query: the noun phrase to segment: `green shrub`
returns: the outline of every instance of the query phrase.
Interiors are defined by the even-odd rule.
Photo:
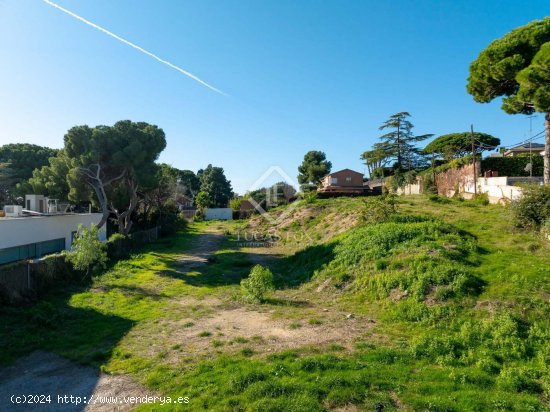
[[[537,381],[538,373],[531,369],[524,367],[506,368],[501,371],[496,381],[498,387],[505,391],[538,393],[542,392],[542,387]]]
[[[423,193],[426,194],[437,194],[438,190],[433,178],[433,175],[430,171],[430,174],[425,173],[427,174],[422,175],[421,181],[422,185]]]
[[[479,193],[474,197],[472,201],[477,204],[483,205],[484,206],[489,205],[489,198],[487,193]]]
[[[440,196],[437,194],[430,194],[429,196],[428,194],[428,199],[433,202],[442,204],[446,204],[451,203],[451,200],[448,198],[444,196]]]
[[[127,258],[130,256],[131,248],[131,240],[130,238],[119,233],[115,233],[108,239],[107,244],[107,254],[109,258],[114,261]]]
[[[531,185],[524,188],[522,198],[512,202],[512,211],[516,226],[528,229],[539,229],[550,217],[550,185],[538,186]]]
[[[75,269],[86,272],[86,276],[93,270],[100,268],[104,268],[107,260],[107,254],[106,250],[107,246],[103,242],[99,240],[98,234],[99,232],[97,226],[91,225],[89,229],[79,225],[78,229],[78,233],[74,240],[72,247],[67,253],[67,260],[73,265]]]
[[[367,198],[365,201],[365,210],[363,216],[364,220],[369,223],[380,223],[389,221],[397,212],[397,203],[396,196],[392,194],[385,195]]]
[[[318,200],[318,196],[316,192],[314,191],[304,191],[300,196],[305,204],[313,204]]]
[[[254,302],[262,302],[267,292],[274,290],[273,274],[269,269],[257,264],[252,269],[248,278],[241,280],[241,290],[244,297],[248,300]]]

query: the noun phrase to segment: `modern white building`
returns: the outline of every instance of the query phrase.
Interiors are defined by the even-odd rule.
[[[20,207],[7,206],[3,209],[7,212],[5,217],[0,217],[0,265],[18,260],[39,258],[47,254],[61,251],[71,247],[79,225],[89,227],[93,224],[98,224],[102,217],[101,213],[87,213],[83,214],[54,212],[44,213],[48,208],[48,199],[40,196],[26,196],[26,209],[22,211]],[[106,230],[105,226],[99,230],[100,241],[106,240]],[[26,210],[33,215],[25,214]]]

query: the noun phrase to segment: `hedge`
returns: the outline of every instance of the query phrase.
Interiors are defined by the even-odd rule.
[[[29,300],[33,300],[37,298],[44,292],[48,290],[51,286],[64,282],[68,283],[75,279],[81,278],[82,274],[74,269],[63,253],[49,255],[39,260],[30,261],[26,260],[20,261],[5,265],[0,266],[0,305],[5,304],[17,304]],[[30,290],[27,286],[30,281]]]
[[[529,172],[525,172],[525,168],[529,162],[530,158],[529,156],[520,156],[518,157],[492,157],[481,160],[481,172],[483,173],[488,170],[497,171],[500,176],[507,176],[511,177],[516,176],[528,176]],[[543,157],[539,155],[532,155],[533,163],[533,176],[543,176]]]

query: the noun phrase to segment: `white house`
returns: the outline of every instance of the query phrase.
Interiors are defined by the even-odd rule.
[[[22,211],[20,207],[7,206],[3,209],[7,212],[5,217],[0,217],[0,264],[26,259],[39,258],[47,254],[61,251],[70,248],[79,225],[88,227],[94,224],[98,224],[102,217],[101,213],[86,213],[82,214],[72,213],[42,213],[48,204],[48,198],[37,196],[30,199],[38,201],[26,205],[31,207]],[[106,230],[104,225],[99,232],[100,240],[106,240]],[[25,214],[26,210],[33,213],[29,216]]]

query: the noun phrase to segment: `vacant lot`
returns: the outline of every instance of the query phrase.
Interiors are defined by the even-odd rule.
[[[190,396],[190,405],[164,405],[165,410],[373,410],[376,403],[383,403],[386,410],[544,410],[548,409],[549,300],[550,255],[548,246],[539,236],[514,230],[504,207],[457,201],[430,201],[422,197],[400,198],[397,216],[385,223],[362,223],[363,199],[334,199],[301,205],[273,227],[258,218],[250,222],[196,223],[178,235],[150,245],[129,260],[120,262],[90,283],[59,288],[42,301],[25,309],[2,309],[0,327],[1,362],[7,366],[35,350],[51,352],[110,375],[120,375],[144,391],[173,396]],[[257,262],[272,268],[278,289],[262,304],[247,304],[240,297],[239,282]],[[261,240],[248,248],[250,239]]]

